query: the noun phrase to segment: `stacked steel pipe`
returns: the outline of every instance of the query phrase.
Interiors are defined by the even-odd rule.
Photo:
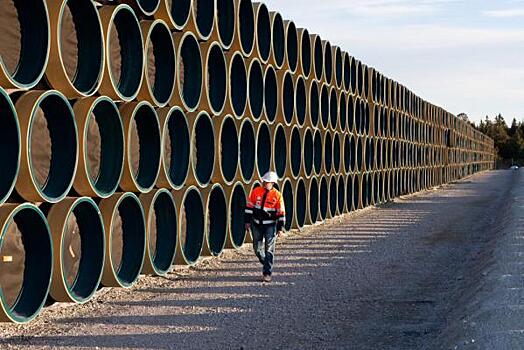
[[[0,52],[0,129],[2,133],[0,191],[0,320],[23,323],[34,319],[47,301],[86,303],[100,286],[131,288],[142,274],[165,275],[177,264],[196,264],[202,255],[217,256],[226,248],[238,248],[251,239],[245,232],[243,212],[247,195],[267,170],[277,171],[286,208],[286,230],[294,229],[447,182],[493,167],[493,141],[450,113],[421,99],[407,88],[360,62],[343,50],[258,3],[247,0],[7,0],[2,2]]]

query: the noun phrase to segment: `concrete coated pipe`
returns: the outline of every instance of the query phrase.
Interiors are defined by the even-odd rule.
[[[176,106],[172,107],[161,108],[157,110],[160,124],[162,129],[162,136],[161,140],[162,148],[162,164],[157,183],[157,187],[180,189],[185,183],[189,172],[190,154],[190,144],[191,146],[189,125],[183,110],[179,107]]]
[[[333,133],[333,170],[336,174],[340,173],[341,169],[341,146],[340,137],[338,132]]]
[[[318,201],[319,205],[319,215],[320,221],[324,221],[328,217],[329,213],[329,182],[327,177],[323,175],[322,175],[319,180],[319,197]]]
[[[0,30],[3,34],[3,39],[0,46],[0,84],[3,88],[24,89],[33,88],[41,79],[48,63],[50,48],[50,26],[46,1],[42,0],[35,1],[13,0],[2,3],[2,11],[3,19],[0,23]]]
[[[240,173],[242,180],[246,184],[250,182],[254,175],[256,155],[255,134],[253,123],[249,119],[245,119],[242,123],[240,127],[239,140],[239,157]]]
[[[321,126],[324,130],[328,128],[329,127],[330,115],[330,96],[329,85],[328,85],[324,83],[321,88],[320,93],[320,116]]]
[[[0,162],[3,168],[0,177],[0,205],[6,201],[14,189],[19,170],[21,154],[21,140],[20,129],[16,110],[10,98],[4,90],[0,87],[0,129],[2,133],[2,146],[0,149]]]
[[[213,32],[215,22],[215,18],[216,8],[215,0],[192,0],[191,12],[190,13],[190,18],[185,29],[185,30],[193,32],[198,36],[199,40],[204,41],[208,40]]]
[[[251,0],[236,0],[235,4],[236,6],[236,14],[235,18],[236,22],[236,31],[234,40],[231,49],[240,51],[244,57],[250,56],[253,51],[255,42],[255,17],[253,7]]]
[[[300,178],[295,182],[294,193],[294,201],[293,205],[294,211],[293,215],[292,228],[300,229],[304,226],[306,222],[307,206],[307,191],[304,179]]]
[[[141,14],[145,16],[151,16],[155,14],[155,13],[158,9],[160,5],[161,0],[124,0],[123,2],[127,3],[136,11],[140,14]]]
[[[277,116],[277,112],[279,105],[279,97],[277,78],[276,72],[272,65],[267,65],[264,75],[264,113],[266,120],[269,124],[273,124],[275,121]]]
[[[322,171],[323,159],[323,153],[324,149],[323,146],[322,133],[318,129],[314,131],[313,140],[313,164],[314,174],[318,176],[319,175],[320,175]]]
[[[0,263],[0,322],[11,322],[20,324],[29,322],[37,316],[44,305],[47,298],[51,281],[53,262],[53,250],[51,234],[47,221],[43,213],[33,204],[26,203],[24,204],[5,204],[0,207],[0,220],[1,224],[0,241],[0,255],[2,259]]]
[[[299,46],[299,58],[298,71],[305,79],[309,78],[311,73],[312,67],[312,55],[311,42],[310,35],[308,30],[304,28],[298,28],[297,31]]]
[[[289,126],[293,123],[293,119],[295,112],[295,90],[293,77],[292,73],[288,70],[281,70],[277,72],[277,77],[279,89],[279,108],[277,114],[277,120],[284,123]]]
[[[286,222],[284,226],[284,230],[287,231],[291,230],[293,224],[294,218],[294,210],[295,210],[294,206],[295,202],[294,191],[294,187],[290,179],[286,178],[283,182],[281,189],[282,196],[284,201],[285,213]]]
[[[158,9],[154,14],[155,18],[163,19],[169,26],[172,29],[179,31],[183,30],[187,24],[189,20],[191,9],[191,4],[192,0],[160,0],[160,5]]]
[[[358,191],[355,190],[355,185],[354,181],[355,177],[353,174],[348,174],[346,178],[346,194],[345,192],[346,199],[345,197],[346,204],[344,212],[348,213],[355,210],[355,197],[358,201]]]
[[[191,166],[191,170],[186,181],[186,185],[196,185],[199,187],[206,187],[211,181],[215,169],[215,157],[216,135],[212,120],[207,112],[202,111],[197,114],[195,113],[188,118],[191,132],[191,147],[190,152]]]
[[[338,46],[333,46],[332,49],[333,62],[334,72],[333,70],[334,76],[334,84],[335,82],[337,88],[340,89],[343,87],[343,58],[341,48]]]
[[[255,2],[253,4],[253,8],[255,20],[256,36],[255,35],[256,43],[256,55],[263,64],[266,64],[269,60],[271,53],[272,39],[271,26],[271,22],[269,12],[267,6],[263,3]]]
[[[337,177],[334,175],[332,175],[328,177],[328,204],[329,208],[327,214],[327,218],[333,218],[337,216],[338,193],[337,192],[338,186],[337,181]]]
[[[54,88],[60,91],[69,98],[90,96],[95,93],[99,88],[104,67],[105,50],[104,41],[99,15],[95,5],[92,1],[65,0],[57,1],[48,1],[50,28],[50,56],[46,71],[46,80]]]
[[[177,191],[173,191],[175,202],[179,211],[178,220],[178,242],[176,246],[175,264],[180,265],[187,265],[191,266],[197,263],[201,255],[204,244],[205,232],[204,205],[202,197],[198,188],[194,186],[190,186],[185,189]]]
[[[303,135],[302,144],[302,168],[301,173],[303,177],[307,178],[311,177],[313,172],[314,160],[314,148],[313,133],[311,128],[307,127],[308,128],[302,130]]]
[[[205,243],[203,246],[202,255],[207,256],[218,256],[223,252],[226,242],[228,231],[228,202],[222,185],[218,183],[201,191],[204,202],[204,210],[205,216],[204,220],[205,224]]]
[[[347,212],[346,207],[346,185],[345,176],[343,175],[338,175],[337,182],[337,215],[341,215]]]
[[[342,51],[343,72],[342,76],[343,82],[343,88],[346,93],[350,93],[351,91],[351,59],[350,55],[346,52]]]
[[[146,247],[146,221],[143,208],[140,201],[136,195],[130,192],[124,193],[117,193],[110,197],[100,201],[99,206],[103,219],[106,238],[105,263],[101,281],[103,286],[110,287],[117,287],[130,288],[137,282],[144,262]]]
[[[218,138],[216,147],[215,164],[215,170],[212,180],[215,183],[231,184],[237,177],[237,172],[239,160],[239,140],[238,132],[235,120],[232,116],[228,115],[223,118],[219,118],[213,119],[214,129]]]
[[[311,177],[308,182],[309,182],[307,190],[307,198],[306,206],[307,210],[306,215],[306,222],[309,224],[314,224],[317,222],[319,214],[319,192],[318,181],[317,177]]]
[[[214,115],[220,115],[224,110],[226,102],[228,82],[228,77],[225,57],[220,44],[216,41],[212,42],[208,41],[200,44],[204,63],[203,67],[204,75],[203,94],[201,102],[200,109],[209,110]]]
[[[96,203],[90,197],[72,198],[68,197],[50,208],[47,214],[47,218],[53,239],[54,260],[53,265],[53,274],[50,291],[50,295],[54,301],[64,302],[85,303],[93,297],[99,285],[104,265],[105,239],[105,233],[102,218]]]
[[[106,198],[112,195],[117,189],[120,182],[123,170],[125,141],[123,127],[119,111],[115,103],[107,97],[88,97],[77,100],[73,106],[74,113],[78,129],[79,155],[78,167],[73,184],[75,190],[79,195]]]
[[[234,52],[230,51],[226,56],[226,62],[228,69],[228,96],[224,112],[234,115],[237,119],[241,119],[243,117],[247,107],[248,83],[248,79],[244,57],[242,55],[239,51]]]
[[[122,4],[117,6],[102,6],[99,10],[105,41],[106,62],[99,93],[110,97],[115,100],[131,101],[136,98],[140,89],[142,82],[143,74],[136,74],[143,71],[144,63],[142,32],[138,20],[130,6]]]
[[[195,35],[191,32],[173,33],[174,42],[177,52],[176,60],[177,64],[177,71],[176,76],[177,82],[175,91],[169,105],[180,105],[187,111],[192,112],[196,110],[200,103],[202,93],[203,77],[203,69],[202,58],[199,44]]]
[[[323,52],[322,41],[319,35],[314,34],[310,35],[312,44],[313,60],[314,75],[316,80],[319,82],[322,81],[324,74],[324,57]]]
[[[256,121],[260,119],[264,111],[264,71],[261,62],[256,58],[249,61],[248,74],[248,80],[247,113],[250,117]]]
[[[235,0],[222,0],[216,2],[215,30],[215,35],[212,34],[212,38],[216,38],[219,42],[224,50],[228,50],[231,46],[234,40],[236,23],[235,20]]]
[[[272,147],[273,151],[273,158],[272,156],[273,164],[272,169],[274,169],[280,179],[285,176],[288,163],[288,155],[287,148],[288,141],[284,125],[282,124],[278,124],[275,129],[273,137],[273,143]],[[262,175],[264,174],[260,173]]]
[[[323,141],[323,160],[324,160],[323,164],[324,166],[323,170],[324,174],[328,174],[329,175],[333,170],[333,139],[332,135],[330,131],[326,131],[324,134]]]
[[[340,91],[339,93],[338,100],[339,109],[338,114],[339,117],[338,122],[338,129],[343,132],[345,132],[347,127],[347,118],[348,120],[347,113],[347,96],[345,92],[344,91]]]
[[[163,107],[171,100],[175,88],[176,64],[176,57],[174,45],[170,30],[166,23],[161,20],[153,21],[141,21],[141,27],[143,35],[145,60],[144,65],[144,75],[142,85],[137,96],[141,100],[146,100],[156,106]]]
[[[65,96],[55,90],[41,91],[34,90],[23,94],[18,97],[15,104],[20,125],[21,137],[21,159],[19,173],[16,184],[16,191],[27,201],[56,203],[64,198],[71,188],[77,167],[78,155],[78,141],[77,128],[73,111]]]
[[[249,237],[246,237],[245,224],[244,211],[246,204],[246,199],[247,193],[245,192],[244,185],[240,182],[238,182],[233,185],[225,188],[226,193],[226,197],[228,200],[228,235],[226,243],[226,247],[229,248],[239,249]]]
[[[126,150],[124,161],[124,168],[120,184],[120,188],[125,191],[139,192],[144,193],[151,191],[156,183],[160,173],[161,155],[161,136],[160,123],[156,111],[148,101],[124,103],[119,107],[124,127]]]
[[[153,275],[164,276],[171,271],[176,252],[178,228],[178,221],[177,208],[172,194],[166,189],[160,189],[145,194],[141,194],[139,198],[143,206],[146,222],[146,247],[144,263],[141,273]]]
[[[336,88],[332,86],[329,92],[329,126],[331,130],[335,130],[338,128],[339,114],[339,105],[337,89]]]
[[[295,73],[297,69],[299,61],[299,55],[298,38],[297,29],[293,21],[287,20],[284,22],[285,34],[285,38],[286,46],[285,44],[286,54],[286,59],[285,63],[287,68],[293,73]]]
[[[271,163],[272,147],[272,143],[270,130],[268,124],[264,122],[260,122],[258,128],[256,136],[256,161],[258,176],[260,178],[267,172],[270,170]]]
[[[295,119],[297,124],[301,127],[305,124],[306,120],[307,110],[307,93],[305,79],[301,76],[295,77],[295,98],[294,96],[295,102]]]
[[[280,13],[276,12],[270,12],[270,16],[272,32],[272,40],[271,55],[269,61],[276,69],[282,68],[285,62],[286,49],[286,45],[285,40],[286,40],[285,33],[284,22]]]
[[[320,94],[318,82],[311,78],[309,81],[308,89],[307,112],[309,116],[309,125],[314,128],[318,128],[320,117]]]
[[[324,80],[327,84],[331,84],[333,80],[333,60],[332,47],[329,41],[327,40],[322,40],[322,46],[324,61],[324,67],[323,65],[324,73]]]

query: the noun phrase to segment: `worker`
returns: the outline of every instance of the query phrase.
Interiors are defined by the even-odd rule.
[[[271,278],[275,251],[276,237],[282,235],[285,222],[285,208],[282,195],[274,186],[278,179],[276,172],[268,172],[261,178],[262,186],[254,188],[250,194],[245,209],[245,228],[247,233],[251,230],[253,238],[253,248],[255,253],[263,267],[263,272],[262,281],[267,283],[271,282]]]

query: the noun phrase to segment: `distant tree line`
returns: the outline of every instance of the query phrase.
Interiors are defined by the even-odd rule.
[[[515,164],[522,166],[524,166],[524,122],[513,119],[510,128],[506,123],[502,115],[498,114],[492,121],[488,116],[477,125],[473,124],[475,128],[493,139],[498,155],[497,163],[498,167],[504,167]]]

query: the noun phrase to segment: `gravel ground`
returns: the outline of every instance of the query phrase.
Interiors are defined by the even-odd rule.
[[[259,283],[260,267],[248,246],[237,252],[227,252],[222,258],[204,261],[195,268],[178,270],[166,278],[142,278],[133,290],[108,289],[101,292],[93,301],[81,306],[58,304],[46,308],[35,322],[24,326],[0,325],[0,349],[94,348],[105,349],[383,349],[520,349],[524,343],[524,230],[524,176],[520,172],[500,171],[479,174],[443,188],[398,199],[379,208],[367,209],[281,239],[278,244],[274,282],[268,285]]]

